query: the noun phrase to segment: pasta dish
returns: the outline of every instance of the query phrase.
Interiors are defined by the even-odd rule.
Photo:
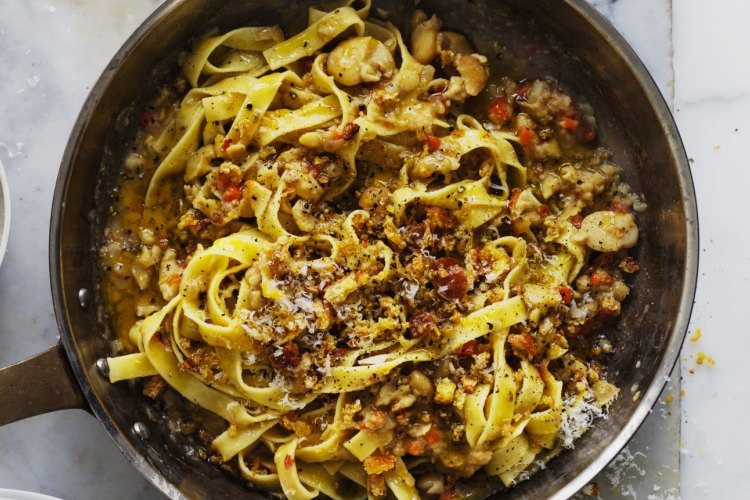
[[[458,498],[461,481],[479,474],[496,477],[507,487],[528,478],[533,469],[575,441],[618,394],[618,388],[606,381],[606,357],[613,345],[600,327],[618,316],[629,289],[624,276],[639,269],[627,252],[639,239],[634,213],[643,208],[597,141],[596,118],[588,105],[574,102],[557,81],[545,78],[518,81],[492,74],[487,56],[478,53],[464,35],[446,30],[436,16],[416,10],[402,32],[386,19],[370,17],[370,2],[350,2],[329,12],[310,8],[307,28],[288,39],[279,27],[245,27],[201,40],[182,62],[182,76],[139,115],[139,132],[131,154],[125,159],[100,251],[110,318],[120,340],[108,363],[111,382],[138,379],[145,395],[165,406],[188,405],[169,429],[197,436],[203,458],[263,489],[290,498]]]

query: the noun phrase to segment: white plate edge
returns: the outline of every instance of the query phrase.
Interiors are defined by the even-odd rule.
[[[38,493],[26,491],[19,490],[5,489],[0,488],[0,500],[61,500],[61,499]]]
[[[0,265],[2,264],[3,258],[6,251],[9,237],[11,218],[10,195],[7,179],[2,162],[0,160],[0,196],[2,196],[3,210],[2,215],[3,219],[0,222]]]

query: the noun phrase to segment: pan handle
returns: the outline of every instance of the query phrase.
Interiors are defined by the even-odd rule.
[[[63,409],[77,408],[84,409],[88,408],[83,394],[70,367],[66,356],[61,345],[57,344],[43,352],[13,365],[0,369],[0,425],[45,413]]]

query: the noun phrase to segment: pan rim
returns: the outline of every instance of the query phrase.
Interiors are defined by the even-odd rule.
[[[627,423],[598,456],[550,498],[557,499],[569,498],[588,483],[612,460],[634,435],[657,400],[676,362],[685,339],[693,306],[698,274],[699,242],[698,214],[695,190],[686,152],[672,113],[650,74],[636,53],[615,28],[585,0],[561,0],[571,11],[584,19],[587,25],[607,42],[610,47],[620,58],[638,83],[654,112],[658,117],[667,140],[665,145],[677,167],[682,206],[685,212],[686,234],[686,251],[678,311],[671,328],[671,333],[655,375],[646,389],[642,392],[643,396]],[[124,437],[127,431],[117,427],[101,401],[93,391],[90,381],[91,371],[81,364],[81,356],[74,342],[67,311],[75,305],[73,299],[66,296],[63,287],[65,280],[62,267],[62,218],[74,160],[77,156],[83,134],[111,80],[128,56],[161,18],[167,16],[187,0],[169,0],[156,9],[135,31],[116,53],[92,88],[73,127],[61,163],[55,188],[50,217],[49,264],[53,304],[62,343],[74,373],[92,411],[121,451],[142,475],[158,489],[171,498],[186,498],[176,486],[168,482],[155,467],[131,447]]]

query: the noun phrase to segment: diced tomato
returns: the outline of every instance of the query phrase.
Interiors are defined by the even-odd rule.
[[[241,189],[237,185],[233,184],[228,186],[224,192],[222,197],[223,201],[228,202],[235,201],[241,199],[242,195]]]
[[[549,213],[549,206],[545,204],[541,204],[538,209],[538,212],[540,216],[545,217],[550,214]]]
[[[567,305],[568,303],[569,305],[573,298],[573,290],[566,286],[559,286],[558,290],[561,296],[563,303]]]
[[[591,281],[592,285],[596,287],[601,286],[608,286],[613,284],[614,280],[611,275],[602,269],[596,269],[591,275]]]
[[[534,132],[527,127],[522,126],[518,129],[517,134],[521,145],[526,146],[531,145],[534,139]]]
[[[584,323],[574,335],[587,335],[591,333],[595,329],[600,326],[601,326],[601,322],[597,316],[595,316],[583,322]]]
[[[510,119],[513,113],[513,108],[511,103],[504,97],[500,97],[491,102],[487,111],[489,120],[498,125],[502,125]]]
[[[361,127],[357,124],[352,122],[348,122],[344,127],[340,134],[340,138],[346,141],[351,140],[359,131]]]
[[[217,186],[219,190],[223,191],[227,189],[227,188],[231,183],[231,181],[227,175],[223,174],[218,174],[215,179],[216,185]]]
[[[222,151],[226,151],[232,144],[233,142],[231,139],[227,138],[222,142]]]
[[[147,110],[145,110],[140,114],[139,119],[139,123],[142,127],[143,126],[149,125],[155,123],[156,120],[154,115],[151,111]]]
[[[582,224],[583,218],[580,214],[578,214],[570,218],[570,222],[578,229],[580,229]]]
[[[409,326],[406,332],[406,337],[410,339],[418,339],[433,333],[436,329],[436,325],[434,317],[428,311],[420,311],[412,316],[409,322]]]
[[[421,441],[417,440],[413,440],[408,443],[406,449],[407,453],[414,456],[420,456],[424,454],[425,449],[424,445]]]
[[[320,175],[320,170],[314,166],[308,163],[306,167],[307,172],[315,178],[317,179]]]
[[[617,199],[614,199],[610,204],[609,209],[614,212],[623,213],[628,213],[629,209],[628,205]]]
[[[273,367],[279,369],[291,369],[297,367],[301,361],[302,357],[296,344],[289,342],[283,346],[280,350],[274,351],[269,360]]]
[[[515,95],[517,99],[526,100],[528,92],[531,88],[532,84],[530,81],[526,81],[519,86],[515,94]]]
[[[575,108],[571,105],[560,113],[562,116],[576,120],[578,119],[578,113]]]
[[[406,236],[412,243],[416,244],[420,242],[423,238],[426,232],[425,225],[421,223],[411,223],[406,229]]]
[[[519,198],[522,191],[518,188],[513,188],[511,192],[511,196],[509,202],[508,209],[513,210]]]
[[[341,140],[347,141],[352,139],[359,131],[360,127],[356,123],[348,122],[342,129],[338,129],[332,132],[331,138],[336,141]]]
[[[466,357],[474,356],[477,352],[477,340],[471,340],[459,346],[454,352],[459,356]]]
[[[441,141],[439,137],[429,134],[427,134],[424,141],[430,152],[434,152],[440,149]]]
[[[456,300],[460,299],[468,292],[469,286],[468,280],[465,269],[458,260],[450,257],[444,257],[433,261],[433,284],[436,286],[438,295],[446,300]]]
[[[607,322],[615,315],[615,312],[603,307],[597,311],[596,315],[586,321],[580,328],[576,334],[581,335],[587,335]]]
[[[454,500],[458,498],[458,493],[454,490],[450,490],[446,491],[440,495],[439,500]]]
[[[591,128],[585,125],[581,127],[580,126],[579,135],[584,141],[589,142],[593,142],[596,138],[596,132]]]
[[[437,429],[433,424],[424,436],[424,437],[429,446],[434,446],[440,443],[442,439],[441,433]]]
[[[534,341],[528,331],[524,331],[519,334],[510,334],[507,338],[509,344],[515,349],[523,353],[523,352],[527,353],[529,357],[534,357],[539,352]]]
[[[330,352],[333,359],[336,360],[346,355],[348,351],[347,349],[341,348],[337,348]]]
[[[561,126],[565,129],[570,131],[573,132],[577,131],[579,126],[579,121],[575,119],[568,117],[564,117],[561,122]]]
[[[432,230],[439,229],[454,229],[459,226],[460,222],[456,216],[450,210],[435,206],[428,206],[426,209],[427,220]]]

